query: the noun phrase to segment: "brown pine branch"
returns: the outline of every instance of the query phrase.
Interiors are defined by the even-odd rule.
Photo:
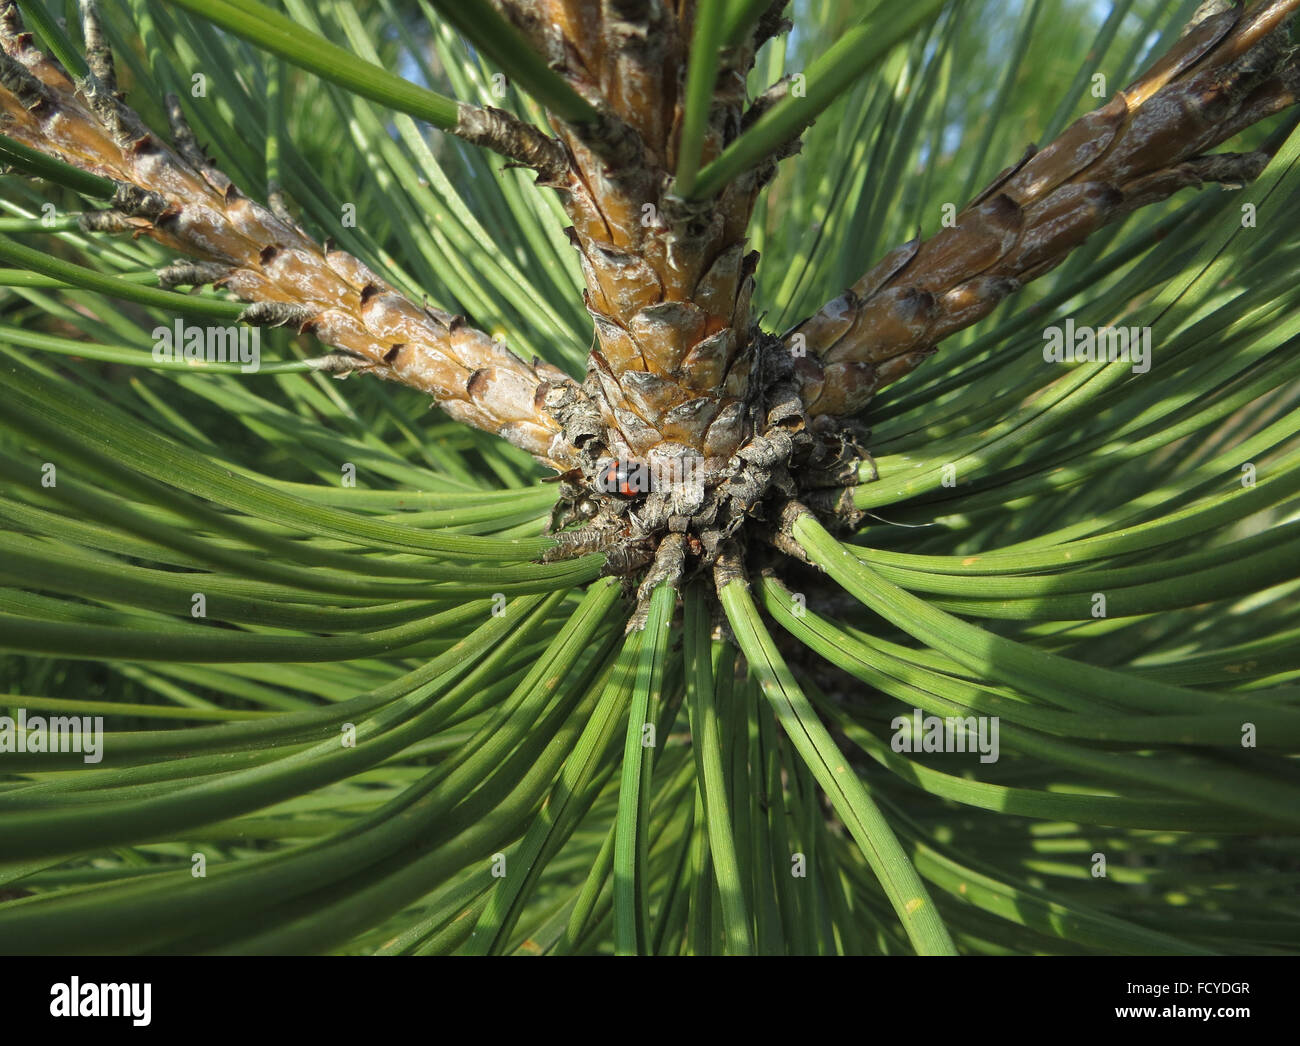
[[[749,379],[757,356],[750,306],[757,255],[745,252],[745,232],[757,194],[773,166],[748,173],[707,205],[688,205],[672,194],[683,112],[684,71],[693,28],[694,4],[652,0],[498,0],[498,7],[575,90],[606,116],[600,123],[575,126],[552,120],[569,157],[568,175],[555,183],[572,224],[570,236],[579,254],[598,345],[590,358],[586,393],[605,431],[589,444],[590,453],[640,459],[671,459],[689,451],[703,454],[712,473],[718,475],[744,441],[756,433]],[[707,164],[740,132],[746,102],[744,75],[752,66],[756,43],[779,28],[779,18],[767,17],[751,39],[722,57],[701,158]]]
[[[1235,4],[1205,3],[1173,49],[1105,106],[1082,117],[1051,144],[1004,172],[957,216],[955,223],[924,242],[913,241],[891,252],[850,289],[794,328],[784,339],[796,357],[802,397],[816,425],[859,412],[879,389],[907,374],[931,354],[940,340],[980,320],[1008,295],[1056,266],[1098,229],[1183,188],[1209,182],[1244,183],[1256,177],[1268,160],[1266,153],[1206,154],[1246,127],[1295,103],[1300,72],[1285,33],[1300,0],[1267,0],[1246,12]]]
[[[541,405],[549,388],[569,380],[560,370],[537,360],[530,364],[460,317],[413,303],[349,253],[314,241],[280,209],[268,209],[247,198],[203,154],[186,125],[177,99],[167,98],[173,144],[167,144],[146,127],[115,91],[112,62],[91,6],[87,6],[88,76],[76,84],[58,65],[32,46],[12,0],[0,7],[0,123],[4,134],[73,166],[120,183],[112,210],[88,215],[87,228],[144,235],[194,261],[167,267],[159,276],[165,285],[212,283],[251,303],[240,318],[251,324],[294,326],[347,355],[331,356],[330,371],[353,369],[424,390],[454,419],[500,436],[561,471],[577,461],[557,422]],[[478,135],[498,142],[515,137],[510,149],[546,169],[559,145],[539,134],[524,137],[505,114],[472,115]]]

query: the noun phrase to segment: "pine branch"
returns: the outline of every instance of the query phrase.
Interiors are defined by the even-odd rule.
[[[599,347],[590,356],[586,394],[604,428],[591,447],[621,458],[672,457],[687,449],[702,451],[712,468],[721,468],[754,430],[747,398],[755,354],[749,304],[757,255],[743,249],[747,225],[758,191],[774,170],[775,161],[740,176],[708,204],[687,204],[677,190],[673,174],[711,161],[739,134],[746,102],[745,74],[752,67],[759,31],[738,32],[741,40],[700,63],[691,101],[691,132],[682,146],[688,106],[686,69],[697,7],[652,0],[544,0],[535,4],[498,0],[498,8],[571,86],[603,115],[594,123],[570,124],[551,116],[570,161],[564,177],[553,182],[572,224],[571,238],[578,251]],[[767,35],[780,25],[767,17],[758,26]],[[782,5],[768,4],[760,14],[777,13]],[[681,148],[691,154],[682,166]]]
[[[160,274],[164,283],[207,281],[250,303],[239,319],[254,325],[290,325],[347,354],[331,356],[334,372],[346,357],[351,369],[424,390],[454,419],[501,436],[560,471],[572,465],[574,451],[541,403],[551,385],[569,382],[561,371],[537,360],[530,364],[460,317],[413,303],[349,253],[315,242],[280,209],[278,213],[247,198],[201,152],[174,97],[167,98],[172,146],[152,133],[114,90],[112,63],[91,4],[85,4],[89,73],[77,82],[32,45],[12,0],[0,7],[0,121],[8,137],[85,172],[113,180],[118,186],[111,210],[92,213],[84,224],[93,231],[133,231],[197,261],[197,265],[170,266]],[[514,132],[490,114],[474,128],[481,138],[503,138]]]
[[[915,240],[895,249],[847,291],[790,331],[783,339],[795,354],[802,396],[814,421],[857,414],[879,389],[907,374],[935,352],[937,342],[985,317],[1002,299],[1058,265],[1096,230],[1183,188],[1209,182],[1243,183],[1256,177],[1268,161],[1267,153],[1207,154],[1243,129],[1294,104],[1300,84],[1300,68],[1287,36],[1287,23],[1300,5],[1300,0],[1266,0],[1245,13],[1239,4],[1204,4],[1175,47],[1107,105],[1080,118],[1055,141],[1004,172],[956,217],[955,224],[924,242]]]

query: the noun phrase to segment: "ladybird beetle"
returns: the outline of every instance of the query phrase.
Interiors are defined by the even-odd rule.
[[[606,466],[602,466],[597,479],[597,488],[603,492],[629,498],[648,493],[652,488],[653,480],[649,465],[643,462],[614,459]]]
[[[630,481],[628,466],[626,462],[615,460],[610,463],[602,478],[602,489],[607,492],[618,494],[625,497],[635,496],[638,492]]]

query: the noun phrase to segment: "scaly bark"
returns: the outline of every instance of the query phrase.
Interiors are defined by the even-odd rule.
[[[877,390],[906,375],[932,354],[939,341],[983,318],[1009,294],[1058,265],[1099,228],[1183,188],[1207,182],[1246,182],[1257,176],[1269,158],[1264,153],[1206,154],[1241,130],[1295,103],[1300,74],[1285,29],[1300,0],[1273,0],[1244,13],[1239,4],[1204,4],[1176,46],[1105,106],[1080,118],[1052,143],[1003,173],[958,215],[954,224],[924,242],[914,240],[892,251],[851,288],[793,329],[784,340],[793,351],[807,353],[796,362],[802,398],[816,426],[860,412]]]
[[[593,319],[598,346],[590,358],[586,390],[606,427],[600,450],[620,459],[674,459],[686,453],[702,454],[710,474],[718,475],[742,444],[758,431],[749,376],[760,355],[750,310],[757,254],[745,250],[747,225],[760,188],[774,171],[775,159],[731,183],[714,201],[689,205],[672,194],[683,113],[684,70],[694,25],[694,4],[646,0],[546,0],[532,5],[505,0],[497,5],[577,91],[604,115],[601,123],[576,127],[552,121],[570,159],[568,175],[555,183],[569,217],[586,284],[584,301]],[[752,65],[758,33],[722,56],[701,157],[706,164],[740,133],[746,102],[744,77]]]
[[[337,359],[335,369],[353,369],[421,389],[454,419],[501,436],[561,471],[577,463],[555,420],[539,403],[550,384],[569,380],[558,368],[536,361],[530,365],[460,317],[413,303],[348,252],[314,242],[282,208],[265,208],[247,197],[201,153],[174,97],[168,99],[173,141],[169,146],[145,126],[116,93],[111,58],[102,40],[92,6],[86,8],[89,75],[78,83],[32,45],[12,2],[0,6],[0,130],[11,138],[120,184],[112,210],[88,215],[88,227],[141,234],[200,262],[169,267],[161,273],[164,284],[211,282],[251,304],[240,319],[253,324],[291,325],[348,355]],[[464,107],[460,116],[467,133],[546,171],[561,153],[553,139],[524,131],[507,115]]]

